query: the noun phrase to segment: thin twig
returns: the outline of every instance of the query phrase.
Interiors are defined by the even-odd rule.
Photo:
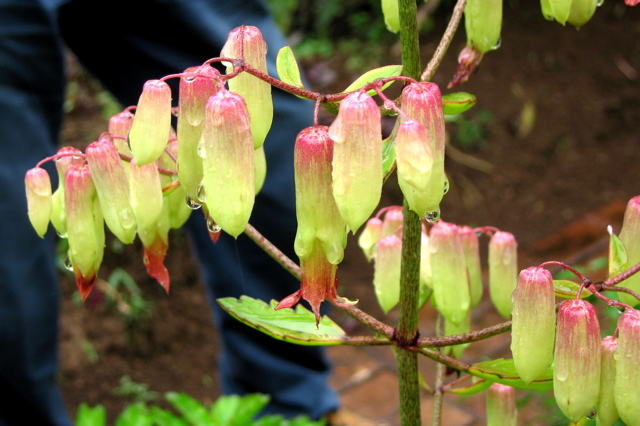
[[[300,267],[267,239],[250,224],[247,224],[244,233],[268,254],[285,269],[293,275],[296,279],[301,280],[301,272]]]
[[[418,339],[417,346],[422,347],[438,347],[455,345],[473,342],[486,339],[499,334],[509,331],[511,328],[511,321],[507,321],[484,329],[467,333],[457,335],[438,337],[421,337]]]
[[[420,81],[430,81],[435,72],[440,65],[457,30],[457,28],[461,20],[467,0],[458,0],[454,8],[453,13],[445,32],[433,56],[421,76]]]

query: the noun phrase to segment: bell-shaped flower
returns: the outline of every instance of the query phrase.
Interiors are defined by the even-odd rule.
[[[423,138],[411,138],[415,141],[407,146],[413,147],[409,152],[401,153],[398,165],[398,181],[407,201],[413,204],[419,212],[420,216],[439,210],[439,206],[444,194],[447,180],[444,170],[445,140],[445,124],[441,93],[439,88],[436,84],[429,82],[413,83],[405,87],[401,95],[402,109],[410,119],[418,122],[426,133],[428,148],[423,144],[418,144],[415,140]],[[416,163],[412,173],[400,173],[400,162],[413,161],[411,157],[419,154],[424,164]],[[409,123],[407,135],[420,135],[419,127]],[[409,175],[415,176],[409,179]]]
[[[499,231],[492,235],[489,245],[488,261],[489,263],[489,287],[491,299],[496,309],[503,317],[507,318],[511,315],[512,305],[511,296],[516,287],[518,280],[517,249],[517,243],[512,233]]]
[[[410,208],[421,217],[425,216],[427,212],[433,211],[435,207],[430,199],[433,193],[441,189],[430,187],[433,161],[433,156],[426,132],[420,123],[414,120],[403,121],[398,129],[396,137],[396,155],[397,173],[401,183],[400,188],[404,191],[408,185],[413,189],[412,194],[407,198]]]
[[[378,303],[385,313],[389,312],[399,302],[401,269],[401,259],[402,243],[401,238],[394,234],[390,234],[382,237],[377,243],[375,247],[375,258],[373,283]]]
[[[365,223],[380,201],[383,175],[382,156],[381,114],[375,101],[364,91],[358,91],[349,95],[341,102],[339,113],[329,129],[329,135],[334,142],[334,152],[332,166],[333,195],[341,215],[351,231],[355,233],[361,225]]]
[[[187,220],[190,216],[193,210],[185,201],[187,197],[185,189],[180,185],[175,186],[175,175],[169,176],[163,174],[161,177],[161,184],[163,188],[164,199],[163,204],[163,210],[166,209],[169,217],[170,228],[177,229],[181,227]],[[174,140],[169,143],[166,151],[155,163],[160,167],[170,170],[176,170],[177,167],[175,159],[178,152],[178,141]]]
[[[264,184],[266,178],[267,168],[266,157],[263,145],[257,149],[254,150],[254,179],[255,195],[258,195]]]
[[[251,120],[251,134],[253,135],[254,147],[256,149],[262,146],[269,131],[273,120],[273,106],[270,84],[246,72],[242,72],[228,81],[229,90],[240,95],[245,99]],[[236,59],[240,59],[264,74],[268,74],[266,57],[267,53],[267,46],[259,29],[253,26],[241,26],[231,31],[226,42],[221,51],[221,56]],[[227,64],[227,74],[233,71],[233,64]]]
[[[640,370],[640,311],[633,309],[627,309],[618,320],[618,345],[614,356],[616,365],[615,388],[614,392],[615,404],[619,415],[622,421],[629,425],[637,425],[640,418],[640,389],[638,388],[637,377]]]
[[[223,86],[219,80],[220,73],[214,68],[209,65],[187,68],[180,80],[179,91],[179,102],[177,126],[178,152],[178,174],[181,185],[192,199],[197,199],[197,189],[203,179],[202,164],[202,159],[198,152],[198,147],[204,126],[206,104],[209,98],[220,90]]]
[[[549,271],[538,267],[531,267],[520,271],[517,286],[512,295],[512,334],[511,349],[516,370],[526,384],[530,383],[544,372],[553,361],[556,326],[555,299],[553,280]]]
[[[333,154],[333,142],[328,134],[328,128],[324,126],[314,126],[302,130],[296,140],[294,151],[294,168],[296,199],[296,213],[298,225],[294,246],[296,253],[301,260],[305,260],[312,252],[317,240],[321,244],[328,261],[333,264],[337,264],[341,262],[344,256],[344,249],[346,245],[347,233],[346,225],[339,212],[333,197],[331,181],[331,162]]]
[[[72,265],[77,287],[83,300],[87,298],[92,291],[103,256],[105,241],[104,226],[100,206],[89,167],[85,164],[76,164],[69,167],[65,176],[65,196],[66,218],[70,225],[67,232],[69,248],[69,259]]]
[[[145,83],[137,105],[133,123],[129,133],[130,148],[138,165],[146,165],[158,159],[167,145],[171,132],[171,90],[166,82],[159,80],[150,80]]]
[[[51,215],[52,207],[52,189],[49,175],[46,170],[39,167],[35,167],[27,171],[25,178],[25,185],[29,219],[38,236],[43,237],[47,230]]]
[[[86,150],[86,156],[106,224],[116,237],[126,244],[132,243],[135,238],[136,230],[136,219],[130,204],[129,195],[129,185],[125,171],[116,148],[105,133],[97,142],[91,143]]]
[[[470,308],[470,294],[465,261],[465,257],[457,225],[440,221],[433,226],[429,235],[430,261],[434,296],[438,311],[448,320],[455,325],[460,325],[464,320]]]
[[[53,194],[52,201],[51,222],[59,236],[67,238],[67,226],[66,219],[64,185],[66,172],[71,165],[76,164],[83,164],[85,159],[82,153],[79,149],[72,147],[61,147],[57,153],[60,157],[55,160],[55,163],[58,176],[58,187]]]
[[[630,267],[640,262],[640,196],[636,196],[629,200],[625,212],[622,226],[619,234],[619,238],[626,250],[627,256],[627,267]],[[640,293],[640,274],[634,274],[620,283],[620,286],[630,289],[637,293]],[[622,292],[618,292],[619,300],[624,303],[633,306],[640,303],[637,299],[629,294]]]
[[[574,0],[541,0],[541,7],[543,16],[548,20],[555,20],[564,26],[569,17],[571,6]]]
[[[250,120],[245,102],[239,94],[220,89],[207,103],[205,123],[201,143],[204,156],[203,161],[203,184],[210,215],[223,230],[234,237],[242,233],[248,223],[255,200],[255,177],[253,140],[251,135]]]
[[[471,309],[475,308],[481,300],[484,292],[483,286],[482,271],[480,256],[478,236],[471,227],[465,226],[460,226],[459,229],[460,238],[465,256],[465,260],[469,282],[469,287],[471,299]]]
[[[563,413],[572,421],[576,422],[591,412],[597,404],[600,386],[601,358],[600,328],[595,310],[591,304],[581,299],[564,301],[560,306],[557,318],[557,326],[554,362],[553,386],[556,403]]]
[[[569,15],[567,21],[572,25],[578,29],[588,22],[594,14],[598,6],[602,0],[572,0]]]
[[[515,389],[509,386],[497,383],[493,383],[486,391],[486,414],[487,426],[517,426],[517,410],[515,396]]]
[[[338,306],[346,306],[354,303],[342,298],[337,295],[337,282],[336,275],[337,265],[328,262],[322,247],[322,243],[317,239],[312,250],[306,259],[301,260],[301,267],[302,281],[300,289],[280,301],[276,307],[276,310],[286,308],[290,308],[297,304],[301,298],[307,301],[310,305],[316,317],[316,326],[320,320],[320,305],[325,299],[329,299],[333,303]]]
[[[370,263],[373,258],[375,251],[375,246],[378,241],[383,235],[382,231],[383,225],[383,221],[376,217],[373,217],[368,220],[358,239],[358,245],[362,250],[366,258]]]
[[[601,341],[601,375],[599,396],[597,406],[597,426],[611,426],[620,418],[615,403],[615,396],[616,392],[615,385],[616,369],[615,354],[618,344],[616,336],[606,336]]]

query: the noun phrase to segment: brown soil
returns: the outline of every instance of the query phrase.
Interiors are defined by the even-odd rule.
[[[453,137],[452,146],[465,156],[448,156],[447,169],[452,187],[441,207],[444,220],[477,226],[492,225],[515,234],[523,253],[522,268],[553,255],[571,253],[606,235],[606,221],[592,217],[566,226],[603,206],[609,206],[611,223],[619,223],[621,206],[638,192],[638,124],[640,120],[640,41],[640,8],[626,8],[621,0],[608,1],[580,31],[542,20],[539,5],[515,0],[506,4],[501,48],[485,56],[478,72],[461,89],[478,95],[478,105],[465,116],[477,120],[481,111],[489,111],[493,117],[484,127],[486,135],[476,148],[461,147]],[[131,274],[152,306],[151,320],[127,325],[126,316],[107,303],[107,298],[98,290],[83,307],[73,301],[74,286],[67,279],[63,284],[63,299],[60,380],[69,410],[73,415],[79,403],[105,404],[112,419],[131,398],[116,396],[113,391],[125,375],[157,392],[182,391],[209,403],[219,394],[217,386],[216,337],[195,262],[189,255],[188,242],[178,233],[174,234],[166,263],[172,275],[172,291],[169,297],[145,273],[138,246],[108,249],[101,277],[106,278],[118,266]],[[362,309],[380,316],[370,285],[371,270],[351,240],[348,257],[339,271],[345,297],[359,299]],[[105,127],[95,101],[84,98],[69,116],[63,143],[91,143]],[[353,77],[339,72],[342,57],[322,62],[324,69],[333,69],[341,80],[317,79],[315,88],[322,91],[342,90]],[[434,80],[444,87],[455,70],[456,54],[464,45],[463,31],[452,42],[452,50]],[[528,133],[520,121],[525,104],[535,106],[535,125]],[[392,177],[385,192],[385,204],[401,202]],[[424,37],[423,52],[425,60],[435,48],[435,36]],[[398,63],[391,47],[388,63]],[[317,71],[319,65],[310,63],[307,69]],[[449,126],[452,136],[458,128]]]

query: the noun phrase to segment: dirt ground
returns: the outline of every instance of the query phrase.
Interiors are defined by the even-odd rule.
[[[579,30],[543,20],[538,3],[513,0],[505,3],[505,14],[501,48],[486,55],[478,71],[461,89],[478,95],[478,105],[464,117],[485,135],[471,146],[462,146],[455,137],[461,126],[448,125],[452,140],[446,167],[452,187],[442,203],[443,220],[475,226],[492,225],[513,233],[520,244],[522,268],[548,258],[547,253],[575,253],[578,248],[606,235],[606,223],[581,222],[584,226],[566,226],[603,206],[613,206],[612,220],[619,220],[620,207],[632,196],[640,194],[638,179],[640,104],[640,8],[626,8],[621,0],[608,0],[597,12],[593,20]],[[135,279],[152,308],[150,320],[131,324],[98,290],[83,307],[74,301],[74,285],[64,281],[62,322],[60,382],[71,414],[81,402],[106,405],[112,419],[132,397],[131,385],[129,397],[113,393],[124,375],[158,392],[183,391],[203,401],[212,401],[219,393],[217,386],[216,337],[195,262],[188,253],[188,243],[179,232],[174,234],[166,264],[172,276],[172,292],[168,298],[157,283],[146,276],[137,246],[123,249],[111,244],[100,277],[107,278],[116,265],[124,269]],[[351,240],[347,258],[339,271],[345,297],[359,299],[362,309],[380,316],[370,284],[371,270]],[[100,105],[86,98],[68,117],[63,143],[91,143],[106,126],[99,116]],[[313,86],[320,91],[342,90],[354,76],[340,72],[341,56],[330,60],[306,64]],[[462,31],[453,41],[450,53],[434,80],[444,87],[454,73],[457,53],[465,44]],[[384,204],[400,204],[400,196],[392,178],[385,189]],[[436,46],[438,30],[423,38],[423,57],[426,61]],[[535,110],[535,123],[522,119],[524,110],[529,112]],[[399,62],[391,46],[388,64]],[[333,70],[335,77],[327,77],[326,70]]]

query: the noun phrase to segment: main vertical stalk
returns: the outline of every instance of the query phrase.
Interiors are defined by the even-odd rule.
[[[396,336],[399,342],[406,343],[412,342],[417,338],[418,330],[418,312],[421,224],[420,218],[417,214],[410,210],[405,199],[403,206],[403,212],[404,216],[402,246],[402,260],[400,290],[399,316]],[[417,353],[407,350],[397,349],[397,354],[401,420],[402,426],[417,426],[421,424],[418,378],[418,368]],[[400,34],[402,61],[404,75],[415,79],[419,79],[421,68],[416,15],[417,9],[416,0],[398,0],[400,16]]]

